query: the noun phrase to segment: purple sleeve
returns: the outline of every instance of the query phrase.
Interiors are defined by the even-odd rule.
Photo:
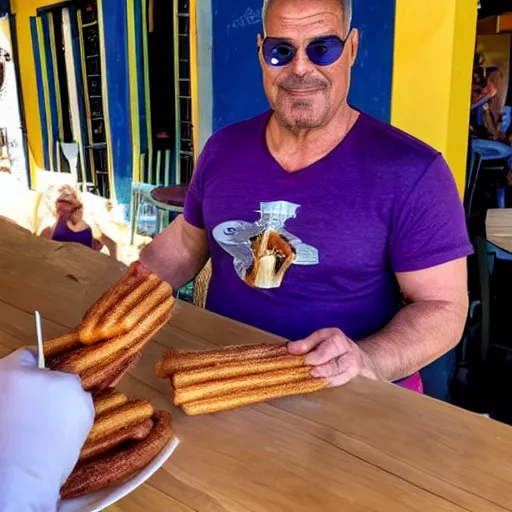
[[[185,220],[190,224],[200,229],[205,229],[205,225],[203,215],[203,198],[204,176],[208,161],[209,145],[210,143],[208,142],[202,152],[195,167],[190,185],[185,199],[184,212]]]
[[[464,212],[453,176],[444,158],[440,154],[425,171],[404,200],[398,203],[394,216],[389,249],[390,262],[393,272],[408,272],[420,270],[443,264],[470,255],[473,251],[467,231]]]

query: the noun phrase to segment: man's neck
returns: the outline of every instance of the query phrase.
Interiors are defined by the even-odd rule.
[[[359,117],[359,113],[346,104],[335,117],[324,126],[318,128],[305,130],[291,130],[281,124],[274,114],[267,125],[266,138],[269,151],[286,171],[293,172],[304,168],[316,162],[331,152],[348,134]]]

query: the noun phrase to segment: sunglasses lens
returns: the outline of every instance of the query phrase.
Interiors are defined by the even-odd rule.
[[[339,59],[343,51],[344,45],[340,38],[332,36],[334,37],[328,37],[315,40],[309,44],[306,51],[309,59],[315,64],[321,66],[326,66],[332,64]]]
[[[263,53],[265,61],[268,65],[276,67],[288,65],[291,62],[295,55],[295,49],[289,44],[279,40],[275,40],[271,38],[267,38],[263,43]]]

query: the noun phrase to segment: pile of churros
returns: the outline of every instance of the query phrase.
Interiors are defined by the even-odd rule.
[[[51,369],[79,375],[84,389],[88,391],[100,391],[115,385],[119,380],[137,361],[143,348],[169,320],[174,302],[171,285],[160,280],[155,274],[143,271],[141,265],[135,265],[87,311],[80,325],[72,332],[49,340],[44,343],[44,352]]]
[[[149,464],[173,438],[170,413],[155,411],[147,400],[133,400],[112,389],[129,369],[137,362],[143,348],[169,320],[174,303],[171,286],[137,264],[133,264],[125,275],[94,303],[84,316],[79,326],[73,332],[45,341],[43,347],[49,369],[79,375],[83,388],[93,393],[95,409],[95,421],[80,455],[79,462],[61,490],[61,499],[76,498],[125,481]]]
[[[188,415],[210,414],[264,401],[293,395],[309,393],[326,388],[328,384],[327,380],[313,378],[310,373],[311,368],[306,365],[303,357],[289,355],[285,345],[260,345],[235,346],[220,350],[188,352],[170,349],[156,367],[157,375],[162,378],[170,378],[174,392],[174,404],[182,409]]]
[[[155,411],[147,400],[131,400],[126,396],[112,389],[94,396],[95,421],[80,455],[79,462],[61,489],[61,499],[76,498],[105,488],[111,485],[121,484],[150,463],[171,440],[174,436],[169,412]]]

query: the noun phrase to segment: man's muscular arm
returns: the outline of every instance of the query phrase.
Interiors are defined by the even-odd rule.
[[[378,380],[393,381],[408,377],[446,353],[460,341],[466,318],[468,306],[466,258],[464,258],[431,268],[413,272],[399,273],[396,276],[409,305],[399,312],[385,328],[357,344],[348,338],[339,329],[324,329],[297,343],[289,343],[289,351],[294,354],[307,354],[306,362],[314,366],[313,375],[319,377],[329,377],[332,386],[343,385],[359,375]]]
[[[461,339],[466,319],[468,308],[467,279],[466,258],[433,268],[409,273],[397,274],[399,285],[410,304],[398,313],[386,327],[376,334],[361,342],[360,347],[371,359],[377,375],[384,380],[392,381],[406,377],[423,368],[456,346]]]
[[[160,234],[147,246],[142,251],[140,257],[140,263],[147,268],[155,273],[162,279],[170,283],[172,287],[176,290],[194,279],[207,262],[209,257],[208,238],[205,230],[196,228],[186,221],[182,215]]]

